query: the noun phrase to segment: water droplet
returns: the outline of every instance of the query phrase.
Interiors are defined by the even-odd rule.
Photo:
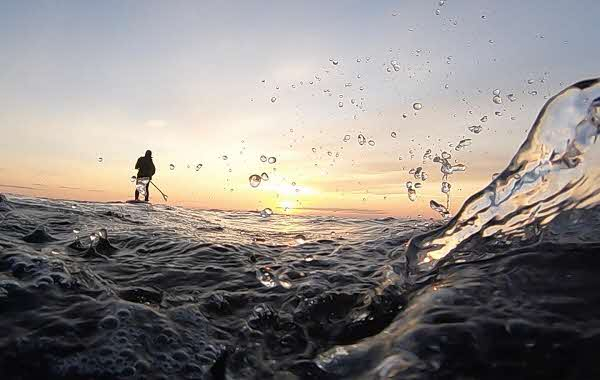
[[[535,90],[532,91],[528,93],[531,94],[529,95],[535,96],[539,93]]]
[[[515,95],[511,93],[512,94],[508,94],[507,97],[511,102],[513,102],[517,100],[516,96]]]
[[[275,162],[277,161],[276,157],[269,157],[268,159],[268,163],[271,164],[277,163]]]
[[[441,10],[440,9],[436,9],[435,13],[436,15],[440,15],[441,14]]]
[[[396,61],[398,60],[392,60],[391,63],[392,67],[394,70],[394,71],[398,72],[400,70],[400,66],[398,62]]]
[[[297,245],[298,244],[304,244],[306,241],[307,240],[305,236],[301,234],[299,234],[295,236],[294,239]]]
[[[396,138],[397,136],[397,134],[394,130],[392,133],[391,131],[391,136],[392,138]]]
[[[417,189],[422,187],[422,184],[418,182],[414,184],[414,187]]]
[[[273,215],[273,211],[269,208],[266,208],[262,210],[261,209],[260,216],[264,218],[269,217],[272,215]]]
[[[249,177],[249,183],[251,187],[255,188],[259,186],[261,182],[261,176],[254,174]]]
[[[261,179],[264,181],[268,181],[269,179],[269,177],[267,173],[263,172],[261,175]]]
[[[496,104],[501,104],[502,102],[502,100],[500,96],[494,96],[493,98],[493,102]]]
[[[410,201],[414,202],[416,199],[416,190],[412,189],[414,188],[409,188],[411,189],[408,189],[408,196]]]
[[[476,125],[478,126],[472,126],[468,128],[469,131],[476,134],[479,134],[482,130],[483,129],[481,125]]]
[[[432,209],[437,212],[440,213],[443,218],[447,218],[450,214],[446,207],[437,202],[431,199],[430,204],[431,209]]]
[[[348,142],[351,138],[351,136],[349,135],[345,135],[343,139],[343,142]]]
[[[527,84],[533,84],[535,81],[532,79],[528,79],[527,82]]]
[[[413,104],[413,109],[419,111],[417,110],[421,110],[423,106],[422,105],[421,103],[417,102]]]
[[[451,184],[447,182],[443,181],[445,182],[442,182],[441,189],[442,193],[448,194],[449,193],[451,188]]]
[[[451,159],[452,155],[445,151],[444,150],[441,155],[444,160],[448,160]]]
[[[454,172],[464,172],[466,170],[466,166],[463,164],[457,164],[451,167]]]
[[[370,146],[375,146],[375,144],[374,140],[369,140],[368,143]]]
[[[175,169],[175,165],[174,164],[170,164],[169,166],[170,170],[174,170]]]
[[[97,159],[99,163],[103,162],[103,158],[102,157],[98,157]]]
[[[338,104],[338,107],[342,108],[344,105],[342,101],[341,100]]]
[[[196,165],[196,171],[199,171],[203,166],[204,165],[200,163]]]
[[[486,122],[488,121],[488,117],[487,116],[483,116],[480,120],[482,122]]]
[[[277,284],[275,279],[275,275],[271,273],[269,268],[258,268],[256,271],[256,276],[259,282],[268,288],[272,288],[276,286]]]
[[[455,148],[456,151],[458,151],[467,146],[470,146],[472,142],[472,140],[470,139],[464,139],[460,141]]]
[[[312,150],[313,153],[316,153],[317,151],[317,149],[313,147]]]
[[[275,103],[277,99],[276,97],[272,97],[271,100],[272,103]]]
[[[349,82],[345,84],[345,86],[346,88],[351,87],[352,87],[352,83]]]
[[[265,155],[261,155],[260,157],[260,161],[262,162],[266,162],[267,161],[267,157]]]
[[[132,176],[130,179],[130,180],[132,183],[137,181],[135,180],[137,179],[136,176]]]
[[[334,59],[329,60],[331,61],[333,65],[338,65],[339,61]]]
[[[359,145],[364,145],[366,142],[366,137],[365,139],[364,135],[360,134],[358,136],[358,141]]]
[[[224,155],[222,156],[222,160],[228,160],[228,156]]]
[[[495,96],[499,96],[500,94],[500,90],[498,89],[494,89],[493,91],[493,95]]]

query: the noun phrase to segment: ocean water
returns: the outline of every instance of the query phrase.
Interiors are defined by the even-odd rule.
[[[163,206],[61,201],[5,194],[0,197],[0,371],[2,379],[561,379],[600,379],[600,365],[596,361],[600,338],[600,255],[600,218],[596,139],[600,130],[600,83],[587,80],[566,89],[548,102],[513,160],[488,186],[472,196],[452,219],[441,221],[399,218],[361,219],[197,210]],[[443,158],[438,158],[442,173],[456,171]],[[445,216],[443,204],[431,204]]]

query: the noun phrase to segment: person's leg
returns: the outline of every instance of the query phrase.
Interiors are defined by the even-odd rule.
[[[135,199],[136,201],[139,200],[139,192],[136,187],[135,194]]]
[[[149,187],[150,183],[148,182],[146,186],[146,190],[145,201],[148,202],[149,200]]]

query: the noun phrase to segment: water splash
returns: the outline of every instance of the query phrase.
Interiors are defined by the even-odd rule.
[[[600,133],[600,79],[580,82],[566,89],[548,101],[541,111],[526,140],[505,170],[486,187],[468,199],[460,211],[447,225],[439,229],[412,239],[407,249],[409,272],[414,275],[431,269],[463,242],[476,235],[483,237],[499,234],[509,237],[522,233],[523,227],[531,225],[545,226],[563,211],[592,206],[600,200],[600,194],[597,190],[598,170],[594,171],[588,160],[596,152],[590,151]]]

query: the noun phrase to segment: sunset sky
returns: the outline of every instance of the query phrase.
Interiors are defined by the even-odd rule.
[[[429,208],[430,199],[442,202],[439,165],[422,158],[428,148],[434,155],[447,151],[468,170],[451,176],[451,211],[503,169],[518,148],[545,100],[573,82],[600,76],[600,52],[597,43],[599,0],[491,0],[403,1],[8,1],[0,1],[0,192],[79,200],[118,201],[132,199],[135,160],[151,148],[157,168],[155,183],[169,195],[169,203],[188,207],[253,210],[269,207],[276,212],[287,212],[380,215],[435,215]],[[421,165],[429,175],[412,203],[407,197],[406,181],[418,182],[408,171]],[[256,188],[249,186],[248,176],[265,172],[271,177]],[[462,139],[472,138],[472,144],[457,152],[453,147]],[[478,135],[467,130],[475,124],[484,127]],[[261,162],[260,156],[276,157],[277,163]],[[501,104],[493,103],[495,89],[500,90]],[[368,143],[358,144],[358,134],[363,134]],[[163,202],[155,190],[151,201]],[[412,108],[417,101],[423,109]]]

